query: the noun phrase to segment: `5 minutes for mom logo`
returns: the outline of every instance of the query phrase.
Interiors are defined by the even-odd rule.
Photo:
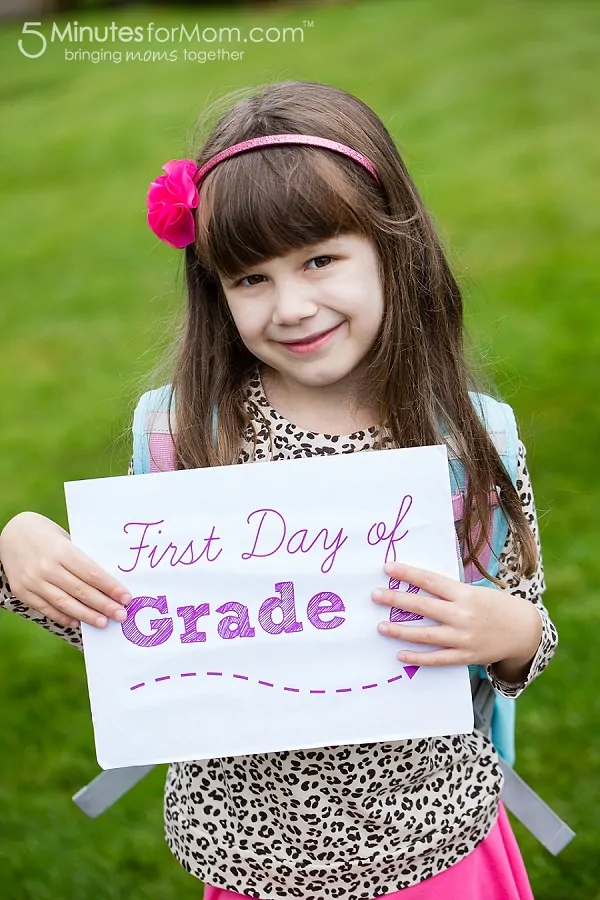
[[[23,56],[32,59],[40,58],[45,52],[49,43],[59,42],[67,44],[85,42],[92,44],[144,42],[163,44],[168,41],[172,43],[218,44],[269,43],[303,43],[306,30],[314,27],[313,20],[304,20],[301,26],[271,27],[267,28],[255,27],[245,30],[235,27],[205,27],[201,29],[198,23],[192,26],[182,23],[168,27],[158,26],[153,22],[135,26],[119,25],[113,21],[110,25],[80,25],[77,21],[65,23],[61,28],[56,21],[52,23],[49,38],[42,29],[42,22],[23,22],[22,34],[17,43],[19,50]]]

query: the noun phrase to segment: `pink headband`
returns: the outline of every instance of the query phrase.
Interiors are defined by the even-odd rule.
[[[335,141],[312,135],[290,134],[274,134],[247,140],[236,144],[216,154],[200,168],[190,159],[172,159],[161,168],[168,174],[160,176],[150,184],[147,197],[148,225],[162,241],[180,250],[195,241],[195,227],[192,209],[198,206],[199,200],[198,187],[205,176],[223,161],[244,152],[269,146],[297,144],[320,147],[345,155],[364,167],[375,180],[379,182],[376,170],[370,160],[358,151]]]

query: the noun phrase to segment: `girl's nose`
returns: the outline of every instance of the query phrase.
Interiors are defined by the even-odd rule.
[[[291,280],[277,288],[273,310],[273,322],[277,325],[295,324],[304,319],[315,315],[318,310],[318,305],[315,286]]]

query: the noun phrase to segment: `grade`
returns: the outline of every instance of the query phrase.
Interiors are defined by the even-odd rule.
[[[127,606],[127,617],[121,626],[124,637],[137,646],[147,648],[160,646],[173,637],[174,627],[173,617],[169,613],[169,605],[166,595],[159,595],[155,597],[139,596],[132,599]],[[290,580],[274,584],[275,595],[264,600],[258,610],[257,618],[258,626],[266,633],[272,635],[291,634],[303,631],[304,625],[297,615],[294,584]],[[307,602],[306,617],[311,626],[318,630],[328,630],[339,627],[346,621],[343,616],[330,614],[344,613],[346,609],[340,595],[330,591],[321,591],[312,596]],[[256,630],[251,621],[249,607],[237,601],[227,601],[214,610],[223,617],[217,622],[216,635],[223,640],[256,637]],[[198,629],[199,620],[212,616],[209,602],[193,606],[178,606],[175,613],[182,621],[184,630],[178,636],[182,644],[207,642],[206,632]],[[137,613],[146,608],[155,609],[162,617],[150,619],[148,632],[143,632],[136,622]]]

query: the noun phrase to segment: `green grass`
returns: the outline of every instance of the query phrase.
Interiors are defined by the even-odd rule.
[[[303,44],[253,45],[241,63],[68,63],[56,43],[38,60],[25,59],[16,49],[20,24],[0,29],[2,134],[1,333],[0,523],[22,509],[33,508],[66,524],[62,481],[122,473],[128,461],[131,404],[164,345],[169,323],[180,304],[179,254],[159,244],[145,226],[145,192],[165,160],[190,151],[186,139],[207,100],[236,87],[283,78],[304,78],[336,84],[362,96],[385,120],[440,228],[465,292],[470,332],[520,421],[540,514],[549,606],[562,640],[556,657],[543,677],[519,700],[518,769],[579,833],[576,841],[555,860],[516,825],[537,899],[600,898],[599,728],[600,572],[598,541],[600,414],[600,294],[598,190],[600,6],[585,0],[494,2],[373,2],[215,10],[143,9],[111,10],[103,20],[78,15],[78,21],[178,24],[298,25],[304,18],[314,20]],[[0,663],[3,720],[0,736],[0,894],[7,900],[182,900],[200,897],[201,887],[174,862],[162,840],[161,769],[96,822],[85,819],[69,796],[96,773],[83,663],[78,653],[15,617],[1,616]]]

